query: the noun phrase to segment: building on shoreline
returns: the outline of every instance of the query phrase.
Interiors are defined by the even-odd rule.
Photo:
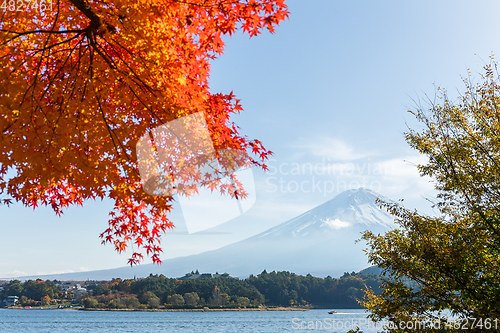
[[[211,273],[199,273],[198,270],[196,272],[186,273],[185,276],[178,278],[180,280],[187,280],[205,278],[228,278],[231,276],[227,273],[219,274],[217,271],[215,274]]]
[[[18,301],[19,301],[19,297],[17,296],[8,296],[4,301],[6,306],[13,306],[17,305]]]

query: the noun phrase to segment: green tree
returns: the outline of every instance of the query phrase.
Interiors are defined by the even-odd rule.
[[[160,300],[153,292],[147,291],[149,292],[145,292],[139,299],[142,304],[146,304],[153,308],[157,308],[160,304]]]
[[[126,296],[128,297],[123,297],[119,299],[118,303],[120,308],[123,308],[136,309],[139,307],[140,303],[137,297],[133,296]]]
[[[23,294],[29,298],[37,300],[41,300],[46,295],[53,299],[54,295],[58,290],[55,284],[51,281],[46,281],[39,279],[36,280],[30,280],[26,281],[23,285]]]
[[[92,294],[95,296],[103,295],[107,295],[110,293],[110,289],[104,286],[100,285],[95,285],[97,286],[92,286]]]
[[[158,308],[160,304],[160,299],[155,295],[151,295],[148,299],[147,301],[148,305],[152,308]]]
[[[212,303],[217,306],[221,306],[222,304],[222,299],[220,291],[220,288],[217,286],[215,286],[213,294]]]
[[[250,300],[246,297],[238,297],[237,302],[238,306],[242,307],[246,307],[250,304]]]
[[[186,304],[189,305],[194,306],[198,305],[198,303],[200,299],[197,293],[195,292],[191,292],[193,293],[188,293],[184,294],[184,299]]]
[[[24,289],[23,283],[20,282],[22,281],[16,280],[12,280],[5,286],[4,295],[5,297],[10,296],[16,296],[21,297],[19,296],[23,295]]]
[[[118,305],[115,299],[113,299],[109,300],[106,304],[106,307],[110,309],[115,309],[119,306]]]
[[[223,294],[220,294],[221,304],[222,306],[226,306],[228,303],[229,305],[230,297],[228,294],[224,293],[221,293]]]
[[[99,303],[98,302],[96,299],[89,298],[85,298],[83,302],[85,308],[97,308]]]
[[[23,296],[20,297],[19,302],[20,304],[24,306],[28,304],[28,299],[27,297],[23,295]]]
[[[290,293],[290,305],[292,305],[296,304],[298,298],[298,294],[296,290],[292,290]]]
[[[167,304],[177,305],[181,305],[185,303],[185,301],[182,295],[177,294],[173,294],[173,295],[167,297]]]
[[[449,309],[460,318],[476,318],[482,321],[500,319],[500,185],[500,85],[494,63],[487,67],[480,83],[474,85],[465,79],[466,92],[454,103],[444,90],[438,90],[439,103],[432,103],[427,110],[420,108],[412,112],[425,127],[421,130],[409,130],[406,134],[406,140],[415,149],[428,157],[428,164],[418,166],[421,175],[432,177],[439,194],[435,207],[441,212],[437,217],[424,216],[415,211],[410,211],[395,203],[382,203],[395,217],[401,229],[391,231],[383,235],[363,234],[369,245],[368,254],[371,262],[381,267],[385,274],[381,293],[377,295],[371,290],[366,293],[363,305],[370,309],[374,320],[390,319],[395,322],[430,319],[443,309]],[[469,332],[482,331],[483,327],[469,327]],[[416,282],[413,287],[407,284],[408,279]]]

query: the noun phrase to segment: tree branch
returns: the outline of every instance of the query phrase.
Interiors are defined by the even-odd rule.
[[[68,0],[76,7],[88,18],[89,18],[91,22],[89,26],[89,30],[97,30],[102,24],[100,17],[96,15],[86,3],[82,0]]]

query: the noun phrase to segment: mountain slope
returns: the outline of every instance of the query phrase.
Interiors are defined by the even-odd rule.
[[[300,274],[311,274],[317,276],[327,276],[338,277],[346,271],[358,271],[369,266],[363,250],[365,246],[363,241],[356,243],[364,230],[370,230],[376,233],[383,233],[393,227],[393,219],[385,210],[381,210],[375,203],[378,196],[387,201],[389,200],[370,190],[362,188],[354,191],[347,191],[299,216],[276,226],[264,232],[236,243],[214,250],[195,255],[165,260],[160,267],[150,264],[131,268],[127,267],[100,271],[57,275],[57,279],[75,279],[83,277],[93,279],[109,279],[113,277],[129,278],[135,276],[146,276],[151,273],[174,277],[178,277],[197,269],[201,272],[227,272],[232,276],[244,278],[251,274],[257,274],[265,270],[285,270]]]
[[[380,195],[369,190],[361,189],[355,191],[346,191],[329,201],[295,218],[281,224],[262,233],[237,243],[229,245],[220,249],[185,258],[181,261],[170,260],[164,263],[170,265],[198,264],[189,269],[197,269],[205,271],[226,271],[233,275],[242,277],[258,273],[265,269],[270,270],[286,270],[301,274],[309,273],[320,276],[340,276],[346,271],[358,271],[368,266],[367,260],[363,250],[364,242],[355,242],[361,237],[361,232],[368,229],[376,233],[383,233],[391,228],[393,219],[389,214],[376,206],[375,201]]]

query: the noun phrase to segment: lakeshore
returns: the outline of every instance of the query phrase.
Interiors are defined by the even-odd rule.
[[[361,308],[354,296],[362,297],[362,288],[369,286],[374,289],[381,284],[376,274],[346,273],[339,279],[314,277],[310,275],[303,276],[288,272],[268,272],[264,271],[260,274],[243,280],[218,274],[210,274],[188,273],[185,278],[167,278],[163,276],[151,275],[145,278],[123,280],[118,278],[110,281],[44,281],[40,279],[24,281],[13,280],[4,284],[0,299],[8,307],[15,307],[19,309],[76,308],[84,307],[88,309],[137,311],[142,310],[181,312],[228,311],[298,311],[317,308]]]
[[[309,308],[283,307],[262,307],[260,308],[212,308],[190,309],[113,309],[91,308],[80,308],[77,310],[90,311],[122,311],[157,312],[219,312],[226,311],[230,312],[249,311],[309,311]]]
[[[3,309],[28,310],[70,310],[93,311],[106,311],[117,312],[121,311],[130,312],[219,312],[226,311],[230,312],[249,311],[310,311],[310,308],[286,307],[270,307],[248,308],[207,308],[185,309],[132,309],[128,308],[120,309],[95,308],[75,307],[60,308],[54,307],[32,307],[28,308],[15,306],[17,307],[6,307]]]

